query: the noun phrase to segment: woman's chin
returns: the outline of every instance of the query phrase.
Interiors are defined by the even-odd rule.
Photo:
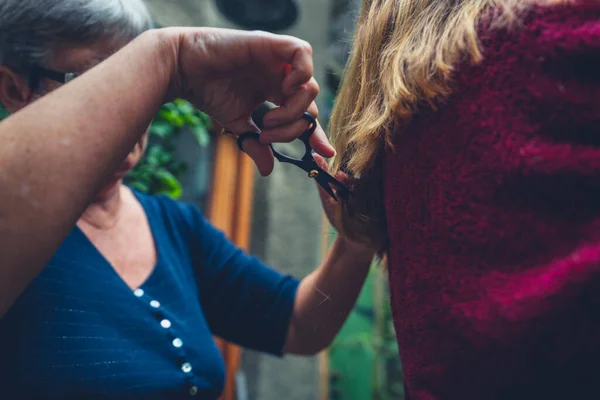
[[[97,198],[103,198],[108,197],[116,191],[118,190],[121,184],[123,177],[119,176],[113,176],[98,193]]]

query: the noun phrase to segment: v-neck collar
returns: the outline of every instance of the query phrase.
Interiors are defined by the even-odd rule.
[[[149,217],[147,208],[145,203],[134,189],[130,189],[138,202],[142,208],[147,220],[148,225],[150,229],[156,256],[156,262],[152,270],[145,280],[136,288],[132,289],[118,273],[113,266],[97,247],[92,242],[82,230],[76,225],[75,226],[73,232],[76,235],[88,245],[105,266],[110,269],[114,277],[119,280],[126,289],[132,292],[138,289],[146,289],[155,280],[162,262],[162,253],[159,248],[156,238],[156,230],[158,227],[154,225],[157,223],[154,219]]]

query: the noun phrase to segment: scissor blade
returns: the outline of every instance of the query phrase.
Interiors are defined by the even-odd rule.
[[[349,195],[350,192],[348,188],[336,180],[335,182],[337,187],[337,193],[341,198],[346,199]]]
[[[338,199],[335,194],[329,182],[325,181],[319,179],[318,181],[317,179],[318,184],[335,200],[338,201]]]

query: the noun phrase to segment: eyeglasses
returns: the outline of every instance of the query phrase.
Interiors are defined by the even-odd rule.
[[[29,86],[32,91],[39,89],[41,79],[49,79],[63,84],[68,82],[74,79],[80,75],[80,73],[65,73],[47,69],[39,66],[35,66],[31,68],[29,75]]]

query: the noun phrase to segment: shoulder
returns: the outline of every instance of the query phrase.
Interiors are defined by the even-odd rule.
[[[584,51],[600,47],[600,1],[594,0],[578,0],[574,1],[559,2],[543,5],[530,5],[519,9],[513,14],[503,13],[500,18],[498,10],[491,10],[482,16],[479,28],[481,42],[484,48],[486,59],[490,59],[497,55],[504,57],[509,53],[522,54],[517,61],[525,61],[529,60],[542,61],[549,56],[563,56],[565,52]]]
[[[596,71],[600,56],[600,1],[584,0],[552,5],[532,6],[518,13],[512,22],[504,20],[500,23],[484,16],[480,26],[480,37],[484,59],[480,65],[463,65],[457,76],[457,87],[461,89],[476,88],[493,99],[514,99],[514,103],[503,101],[504,108],[514,106],[525,112],[532,109],[552,112],[552,119],[565,117],[590,120],[590,116],[600,111],[600,76]]]

